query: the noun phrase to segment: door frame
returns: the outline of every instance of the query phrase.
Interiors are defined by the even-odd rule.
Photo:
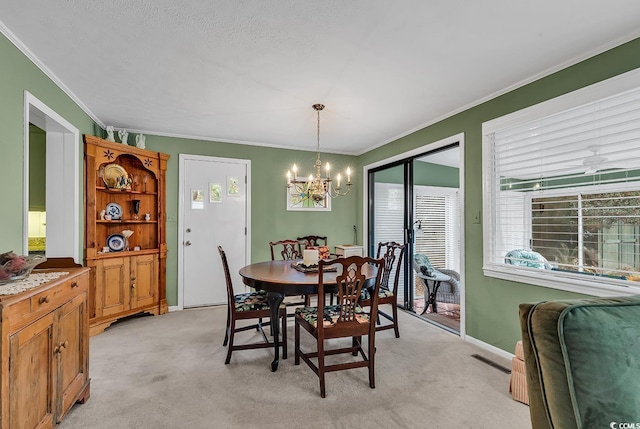
[[[178,253],[178,270],[177,305],[169,307],[169,311],[184,310],[184,287],[183,274],[184,270],[183,261],[183,255],[181,243],[184,243],[184,214],[185,206],[184,202],[185,192],[184,188],[185,174],[185,165],[187,161],[225,162],[226,163],[243,164],[246,168],[246,225],[247,231],[245,237],[245,264],[249,264],[251,260],[251,161],[245,159],[229,158],[179,153],[179,160],[178,203],[178,239],[177,243]]]
[[[465,234],[466,226],[464,222],[465,206],[465,195],[464,186],[465,170],[464,172],[465,136],[464,132],[454,135],[420,147],[363,166],[363,172],[362,177],[368,178],[370,170],[402,161],[406,159],[442,148],[453,144],[458,143],[460,150],[459,188],[461,205],[460,210],[460,224],[461,228],[460,237],[460,315],[460,336],[463,340],[466,335],[466,322],[465,287],[466,281],[465,270]],[[365,243],[369,233],[369,180],[363,180],[362,205],[363,214],[362,243]]]
[[[80,135],[79,130],[25,89],[24,94],[24,141],[23,240],[23,254],[28,254],[29,171],[29,122],[46,132],[46,193],[47,233],[46,256],[53,257],[71,256],[76,263],[81,263],[80,252],[82,245],[80,238],[81,213],[80,204]]]

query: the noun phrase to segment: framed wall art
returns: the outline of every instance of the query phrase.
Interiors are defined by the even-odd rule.
[[[316,200],[311,198],[307,183],[292,183],[290,188],[286,188],[287,197],[286,198],[287,210],[292,211],[331,211],[331,198],[326,195],[322,200]]]
[[[191,209],[194,210],[200,210],[204,209],[204,194],[203,190],[199,189],[192,189],[191,192]]]
[[[209,203],[222,203],[222,184],[218,183],[210,183],[209,186]]]
[[[227,195],[230,196],[240,196],[239,178],[237,177],[227,177]]]

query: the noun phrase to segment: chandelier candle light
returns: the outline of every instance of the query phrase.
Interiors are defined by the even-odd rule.
[[[297,166],[294,164],[291,170],[287,172],[287,187],[290,193],[297,192],[296,186],[304,188],[309,197],[315,201],[321,201],[328,196],[332,197],[343,196],[348,194],[351,188],[351,170],[347,167],[346,174],[346,189],[341,188],[342,175],[338,174],[336,178],[336,185],[332,187],[332,182],[329,162],[325,165],[326,176],[323,178],[321,174],[322,164],[320,157],[320,111],[326,107],[322,104],[315,104],[311,107],[317,112],[317,158],[315,164],[315,178],[312,174],[305,178],[298,178],[297,173]]]

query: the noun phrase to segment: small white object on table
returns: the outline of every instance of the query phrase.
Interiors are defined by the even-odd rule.
[[[307,249],[303,250],[303,265],[307,266],[316,265],[318,264],[319,254],[317,249]]]

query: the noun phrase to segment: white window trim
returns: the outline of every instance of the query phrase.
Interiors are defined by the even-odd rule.
[[[490,242],[489,238],[495,228],[495,196],[492,189],[492,180],[490,176],[491,136],[494,132],[548,116],[595,101],[622,92],[640,87],[640,68],[586,87],[489,121],[482,124],[483,202],[483,270],[485,276],[506,280],[595,296],[612,296],[635,295],[640,293],[640,287],[628,281],[590,276],[583,280],[578,278],[575,274],[494,264],[489,263],[488,259]],[[624,188],[620,184],[617,189]],[[568,188],[561,191],[568,192]]]

